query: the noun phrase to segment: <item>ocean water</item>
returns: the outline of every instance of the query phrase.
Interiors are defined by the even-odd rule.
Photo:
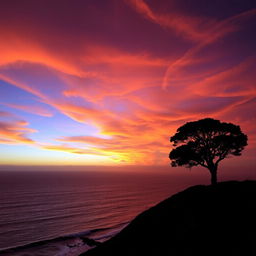
[[[29,172],[21,171],[0,171],[0,251],[6,249],[24,245],[39,241],[47,240],[68,235],[82,232],[95,239],[102,239],[112,232],[119,230],[132,220],[136,215],[175,193],[191,185],[208,182],[205,178],[200,180],[197,176],[175,175],[171,173],[148,173],[108,172],[86,171],[82,172],[40,171],[33,171]]]

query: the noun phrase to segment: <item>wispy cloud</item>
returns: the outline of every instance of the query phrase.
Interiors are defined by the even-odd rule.
[[[14,104],[4,103],[2,104],[8,107],[24,111],[30,113],[42,116],[48,117],[52,117],[53,115],[50,111],[45,108],[41,107],[42,106],[30,105],[22,105]]]
[[[79,6],[71,4],[68,13],[65,9],[57,8],[53,13],[39,14],[33,3],[25,8],[30,14],[2,12],[4,24],[0,24],[0,46],[2,50],[0,62],[0,79],[6,83],[2,88],[1,110],[0,115],[3,120],[0,124],[1,143],[14,145],[21,144],[32,145],[40,149],[83,155],[90,155],[108,158],[110,162],[145,164],[168,163],[168,153],[170,149],[169,138],[183,122],[210,116],[243,125],[245,131],[253,138],[253,120],[256,91],[255,60],[252,22],[256,17],[255,9],[241,9],[233,13],[228,10],[222,15],[194,6],[190,13],[181,6],[177,8],[179,1],[169,1],[168,8],[164,8],[167,1],[146,1],[129,0],[125,1],[110,1],[104,8],[97,1],[88,6],[86,1]],[[64,128],[67,119],[85,128],[76,130]],[[21,113],[23,119],[30,122],[19,122],[17,115]],[[70,20],[70,9],[77,17]],[[38,129],[39,136],[30,136]],[[194,13],[201,10],[201,16]],[[10,100],[10,95],[17,95]]]
[[[1,121],[0,124],[0,143],[3,144],[16,144],[14,145],[21,144],[32,144],[35,142],[27,136],[30,134],[36,132],[36,130],[31,128],[26,127],[29,123],[25,121],[21,121],[5,122]]]

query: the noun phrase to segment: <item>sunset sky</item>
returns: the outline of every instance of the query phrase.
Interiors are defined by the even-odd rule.
[[[236,158],[233,162],[242,166],[255,165],[256,129],[256,1],[244,0],[147,0],[2,0],[0,9],[0,164],[5,165],[131,165],[169,165],[168,157],[171,147],[169,140],[178,127],[189,121],[210,117],[240,125],[243,132],[248,135],[248,145],[241,157]]]

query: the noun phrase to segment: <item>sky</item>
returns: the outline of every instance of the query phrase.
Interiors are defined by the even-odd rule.
[[[43,0],[2,0],[0,11],[0,165],[164,165],[169,166],[170,138],[180,126],[187,122],[209,117],[239,125],[244,133],[248,135],[248,145],[240,157],[228,159],[226,163],[242,167],[255,166],[256,129],[256,2],[248,0],[169,0]]]

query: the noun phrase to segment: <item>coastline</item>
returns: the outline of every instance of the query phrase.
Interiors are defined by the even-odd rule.
[[[20,256],[24,255],[31,256],[41,255],[50,256],[78,256],[83,253],[92,248],[108,240],[114,236],[122,230],[129,223],[123,223],[111,228],[103,228],[85,231],[74,234],[72,234],[51,239],[33,242],[28,244],[15,247],[7,248],[0,250],[1,255],[6,256]]]
[[[6,256],[20,256],[25,254],[29,256],[41,255],[68,256],[76,256],[83,252],[85,252],[100,243],[95,240],[83,236],[79,237],[75,237],[69,236],[71,237],[61,237],[53,239],[36,242],[29,244],[13,248],[9,248],[1,251],[1,255]]]

